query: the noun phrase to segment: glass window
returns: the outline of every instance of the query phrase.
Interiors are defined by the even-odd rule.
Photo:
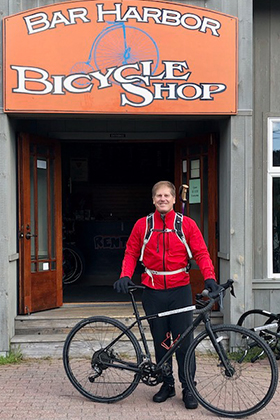
[[[47,166],[47,159],[37,159],[37,186],[38,208],[37,212],[38,214],[38,255],[39,259],[44,259],[48,258],[48,189]]]
[[[198,159],[192,159],[191,162],[191,173],[190,177],[193,178],[199,178],[200,176],[200,160]]]
[[[273,166],[275,166],[279,167],[280,165],[280,121],[274,121],[273,124]]]
[[[268,278],[280,278],[280,118],[268,118],[268,181],[267,185],[268,191],[268,227],[267,231],[268,239]]]
[[[273,243],[273,273],[280,273],[280,178],[274,176],[273,180],[273,186],[272,201],[273,207],[272,211],[273,215],[272,221],[273,221],[272,227],[273,231],[273,235],[272,239]]]

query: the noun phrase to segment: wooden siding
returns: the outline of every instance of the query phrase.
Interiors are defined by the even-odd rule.
[[[255,70],[254,93],[254,200],[254,224],[255,228],[254,241],[254,277],[257,279],[265,278],[267,271],[267,264],[266,260],[267,250],[267,228],[266,224],[267,216],[267,119],[270,116],[280,116],[280,68],[278,64],[280,59],[279,38],[280,29],[279,25],[280,19],[280,3],[276,0],[265,1],[256,0],[254,3],[254,66]]]

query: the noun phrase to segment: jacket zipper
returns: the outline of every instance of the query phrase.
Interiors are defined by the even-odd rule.
[[[165,250],[166,252],[165,247],[165,226],[166,228],[165,221],[165,215],[162,215],[163,225],[163,271],[165,271]],[[164,274],[164,283],[165,289],[167,288],[166,281],[166,277]]]

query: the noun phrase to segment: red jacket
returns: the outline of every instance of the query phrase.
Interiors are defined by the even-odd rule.
[[[159,232],[155,231],[152,234],[145,248],[143,260],[144,266],[151,270],[160,271],[174,271],[187,266],[188,262],[188,257],[186,247],[177,236],[175,232]],[[188,245],[199,268],[205,280],[209,278],[215,279],[215,274],[213,265],[203,237],[195,222],[190,218],[184,216],[182,228]],[[136,222],[134,226],[127,242],[124,258],[122,265],[121,277],[127,276],[132,278],[136,265],[140,255],[144,239],[146,228],[146,216]],[[142,275],[142,283],[150,288],[159,289],[166,289],[189,284],[190,280],[189,274],[185,272],[169,275],[161,275],[153,274],[152,277],[145,272]],[[163,221],[159,212],[155,210],[154,225],[154,229],[174,229],[175,210],[165,214],[165,221]]]

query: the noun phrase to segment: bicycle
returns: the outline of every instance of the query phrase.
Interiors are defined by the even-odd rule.
[[[84,258],[80,250],[74,245],[66,242],[63,246],[63,278],[62,276],[63,281],[63,285],[71,284],[79,280],[82,276],[84,272],[85,268]]]
[[[277,360],[280,360],[280,313],[276,314],[271,312],[259,309],[254,309],[245,312],[238,320],[237,325],[241,326],[245,324],[248,325],[250,322],[251,329],[255,332],[259,334],[268,344],[274,353]],[[262,320],[265,319],[265,321]]]
[[[96,316],[85,319],[78,323],[67,336],[63,350],[63,362],[66,373],[73,386],[84,396],[96,402],[105,403],[117,402],[130,395],[142,380],[145,385],[154,386],[161,382],[163,372],[168,373],[168,361],[185,338],[195,330],[202,321],[205,329],[195,337],[186,353],[185,364],[186,379],[190,390],[201,405],[217,415],[238,418],[254,414],[263,408],[272,398],[276,390],[278,379],[278,370],[275,358],[270,348],[256,333],[237,325],[212,325],[210,317],[211,308],[223,295],[229,287],[233,295],[233,280],[228,280],[220,289],[220,293],[214,296],[210,293],[207,301],[203,297],[206,291],[197,297],[198,310],[195,305],[148,316],[140,316],[132,291],[144,286],[131,287],[129,291],[134,312],[135,320],[128,327],[118,320],[103,316]],[[171,316],[181,311],[193,311],[197,316],[183,334],[175,339],[163,358],[156,365],[152,360],[142,321],[164,316]],[[134,326],[138,328],[142,343],[142,347],[131,330]],[[194,356],[196,361],[196,369],[195,376],[190,372]]]
[[[78,62],[74,64],[70,71],[72,73],[79,73],[86,74],[91,72],[95,69],[104,72],[109,68],[131,63],[135,63],[139,61],[152,60],[152,75],[156,71],[159,61],[159,53],[157,45],[151,36],[143,30],[132,26],[127,25],[123,22],[106,22],[107,26],[97,35],[92,44],[88,58],[85,62]],[[89,82],[85,80],[84,82],[75,82],[77,83],[87,85]]]
[[[85,269],[85,259],[83,254],[80,250],[75,244],[75,221],[72,219],[64,219],[63,226],[63,260],[62,264],[63,272],[62,280],[64,285],[72,284],[81,278],[84,273]]]

